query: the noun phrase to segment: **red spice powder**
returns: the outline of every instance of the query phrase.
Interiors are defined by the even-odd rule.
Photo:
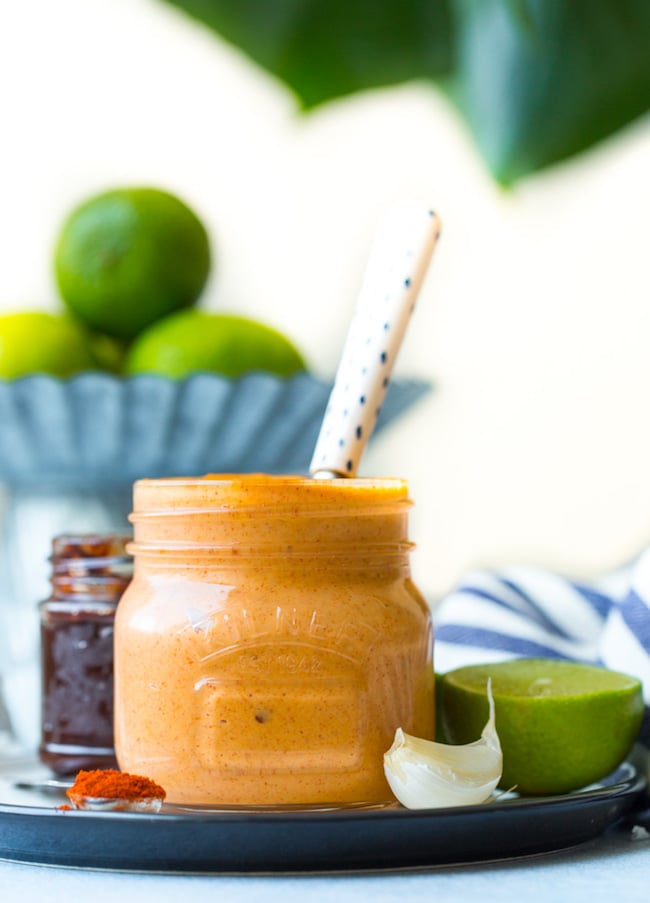
[[[84,797],[108,799],[120,799],[135,801],[157,798],[165,800],[166,794],[164,789],[149,778],[130,774],[111,769],[103,770],[79,771],[74,784],[67,792],[68,797],[74,801],[75,798]]]

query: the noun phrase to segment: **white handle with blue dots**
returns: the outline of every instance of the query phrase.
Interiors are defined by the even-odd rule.
[[[372,247],[361,289],[310,467],[312,477],[355,477],[363,450],[374,428],[388,388],[393,367],[440,232],[440,221],[434,211],[410,202],[393,210],[380,225]]]

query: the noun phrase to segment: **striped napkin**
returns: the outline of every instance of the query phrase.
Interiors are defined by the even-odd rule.
[[[541,657],[571,660],[600,665],[636,676],[643,682],[646,705],[650,704],[650,548],[632,564],[607,577],[592,581],[580,581],[528,567],[510,567],[496,572],[480,571],[470,574],[434,610],[436,671],[443,672],[469,664],[494,662],[516,657]]]

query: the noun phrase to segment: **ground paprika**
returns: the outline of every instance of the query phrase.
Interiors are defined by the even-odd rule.
[[[146,804],[156,801],[162,802],[167,794],[161,786],[146,777],[126,773],[111,769],[102,770],[80,771],[77,775],[73,786],[65,792],[76,808],[86,808],[89,800],[106,800],[115,801],[116,805],[112,808],[131,808],[130,804]]]

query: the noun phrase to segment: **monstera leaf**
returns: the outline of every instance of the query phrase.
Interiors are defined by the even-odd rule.
[[[506,183],[586,149],[650,109],[650,2],[643,0],[454,0],[456,12],[456,61],[451,88],[452,94],[468,121],[485,160],[497,178]]]
[[[419,77],[435,77],[449,70],[451,58],[450,17],[447,0],[431,0],[425,3],[394,0],[169,0],[174,4],[210,26],[295,90],[304,106],[311,107],[324,101],[364,89],[396,83]]]
[[[650,109],[650,0],[167,0],[215,30],[292,88],[305,108],[360,90],[418,79],[435,80],[462,112],[491,171],[504,184],[584,150]]]

